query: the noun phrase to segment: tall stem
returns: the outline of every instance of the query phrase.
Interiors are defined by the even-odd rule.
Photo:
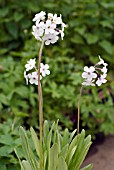
[[[42,170],[43,164],[43,153],[42,146],[43,132],[43,102],[42,93],[42,89],[40,79],[40,67],[42,52],[44,44],[44,41],[42,41],[42,42],[39,53],[38,58],[38,89],[39,103],[38,102],[39,108],[39,119],[40,133],[40,170]]]
[[[83,86],[80,88],[80,91],[78,103],[78,116],[77,129],[77,136],[79,134],[79,130],[80,120],[80,104],[82,92]]]

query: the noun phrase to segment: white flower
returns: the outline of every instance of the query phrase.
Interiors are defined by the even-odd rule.
[[[53,18],[53,14],[52,13],[48,13],[48,19],[52,20]]]
[[[44,31],[45,27],[45,24],[42,20],[39,24],[36,20],[36,26],[41,29],[41,27]]]
[[[88,80],[85,81],[81,84],[84,86],[91,86],[89,85],[94,86],[96,85],[92,82],[94,81]]]
[[[34,68],[35,68],[36,61],[35,60],[37,59],[31,59],[28,61],[27,62],[26,66],[25,64],[26,71],[28,71]]]
[[[44,32],[44,29],[36,26],[34,25],[32,26],[33,32],[32,33],[35,37],[36,39],[41,41],[40,35],[41,36],[42,36]]]
[[[40,20],[44,20],[45,18],[46,13],[43,11],[39,12],[41,13],[36,14],[34,18],[33,17],[33,21],[37,21],[38,22],[39,21],[40,23]]]
[[[89,81],[93,80],[92,79],[97,77],[97,75],[98,74],[94,73],[95,69],[92,65],[89,69],[86,65],[84,68],[84,72],[82,73],[82,77],[88,80]]]
[[[49,65],[47,64],[44,65],[42,62],[40,65],[40,72],[44,78],[45,76],[50,74]]]
[[[49,45],[50,43],[53,44],[56,42],[58,42],[56,41],[60,38],[55,34],[46,34],[48,35],[44,35],[43,40],[44,40],[46,45]]]
[[[104,73],[107,73],[107,68],[105,66],[100,70]]]
[[[62,19],[60,14],[60,17],[57,17],[57,14],[54,14],[53,18],[53,22],[56,24],[62,24]]]
[[[56,24],[52,23],[51,20],[47,20],[45,26],[46,27],[45,30],[45,34],[47,34],[51,33],[51,34],[55,33]]]
[[[107,74],[102,74],[104,75],[100,75],[100,76],[96,82],[97,85],[100,86],[101,86],[102,83],[106,83],[108,81],[104,78],[106,78]]]
[[[103,59],[99,56],[100,61],[96,64],[101,65],[102,63],[105,67],[109,64],[105,63]]]
[[[35,70],[35,72],[33,72],[29,74],[28,75],[30,84],[34,84],[38,85],[38,74]],[[40,74],[40,79],[41,81],[42,77]]]

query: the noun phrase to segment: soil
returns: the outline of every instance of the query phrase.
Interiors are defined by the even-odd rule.
[[[93,145],[91,147],[86,159],[85,160],[83,164],[84,165],[86,165],[92,163],[93,165],[93,169],[91,170],[114,170],[114,135],[111,135],[105,138],[105,139],[103,138],[102,142],[97,140],[97,142],[93,143]]]

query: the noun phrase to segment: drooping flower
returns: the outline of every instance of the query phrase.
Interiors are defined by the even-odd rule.
[[[28,71],[34,68],[35,68],[36,60],[37,59],[31,59],[28,61],[27,62],[26,66],[25,64],[26,71]]]
[[[99,76],[97,81],[96,82],[97,85],[100,86],[104,83],[106,83],[108,81],[104,78],[106,78],[107,74],[104,74]]]
[[[95,84],[98,86],[102,86],[100,85],[107,82],[106,78],[107,74],[106,75],[107,71],[107,66],[108,64],[104,62],[104,60],[99,56],[100,61],[96,64],[93,66],[87,67],[86,65],[84,68],[84,72],[82,73],[82,77],[85,79],[83,83],[82,84],[82,85],[87,86],[92,85],[90,86],[95,86]],[[103,64],[103,68],[102,66]]]
[[[91,80],[86,80],[81,84],[84,86],[94,86],[96,85],[92,82],[95,82]]]
[[[99,59],[100,61],[96,64],[101,65],[101,64],[104,65],[106,67],[108,64],[104,62],[104,61],[100,56],[99,54]]]
[[[50,65],[46,64],[41,63],[40,66],[40,73],[41,73],[44,78],[45,76],[50,74],[49,66]]]

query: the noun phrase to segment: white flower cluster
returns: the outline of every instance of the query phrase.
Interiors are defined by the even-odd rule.
[[[24,72],[24,76],[26,80],[27,86],[29,81],[30,84],[34,84],[38,85],[38,69],[37,71],[35,64],[36,66],[36,59],[30,59],[25,66],[26,70]],[[46,77],[45,76],[50,74],[49,66],[50,65],[41,63],[40,66],[40,70],[41,76],[40,74],[40,79],[41,81],[42,77]],[[27,72],[31,70],[34,69],[35,71],[27,73]]]
[[[45,43],[45,45],[49,45],[50,43],[53,44],[59,39],[59,36],[57,35],[61,34],[61,38],[63,39],[64,35],[64,29],[66,26],[62,21],[62,19],[61,14],[58,18],[57,14],[48,13],[47,18],[46,20],[46,13],[43,11],[39,12],[41,13],[36,14],[34,18],[33,19],[33,20],[35,23],[32,28],[33,30],[32,34],[34,35],[37,40],[44,41]]]
[[[96,83],[97,86],[101,86],[102,84],[107,82],[106,78],[107,74],[106,75],[107,71],[107,66],[108,64],[104,62],[104,61],[99,55],[99,59],[100,61],[94,66],[87,67],[86,65],[84,68],[84,72],[82,73],[82,77],[85,79],[83,83],[82,84],[82,85],[87,86],[92,85],[90,86],[95,86]]]

